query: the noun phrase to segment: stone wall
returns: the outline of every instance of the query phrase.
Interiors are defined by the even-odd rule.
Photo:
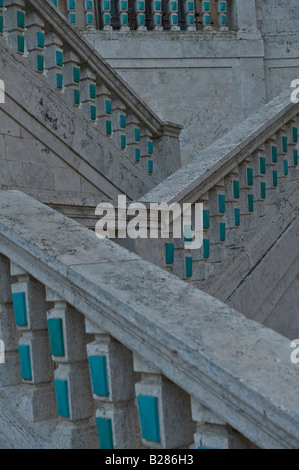
[[[97,188],[87,181],[79,172],[72,168],[61,158],[56,154],[44,143],[35,136],[31,134],[15,120],[9,117],[4,111],[3,105],[0,114],[0,154],[1,166],[0,189],[17,189],[26,193],[46,203],[50,203],[80,205],[86,203],[89,205],[96,206],[98,200],[104,196]]]
[[[239,40],[236,33],[231,31],[218,33],[214,32],[201,33],[193,32],[153,32],[129,33],[96,31],[84,33],[86,37],[100,54],[111,64],[140,96],[162,119],[174,121],[184,125],[181,137],[182,160],[186,162],[197,156],[198,151],[208,146],[265,103],[264,65],[263,67],[264,48],[262,40],[258,37]]]
[[[256,0],[256,8],[257,20],[259,28],[264,34],[271,34],[282,33],[299,32],[299,5],[297,0]]]

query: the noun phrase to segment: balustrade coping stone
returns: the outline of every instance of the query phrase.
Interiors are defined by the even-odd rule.
[[[98,53],[83,36],[65,17],[53,4],[51,0],[28,0],[28,2],[36,13],[38,13],[45,23],[48,23],[52,31],[63,39],[64,43],[68,44],[70,48],[81,60],[85,65],[90,67],[93,72],[103,80],[104,84],[116,94],[139,118],[156,136],[165,135],[171,128],[171,133],[176,135],[178,138],[183,126],[170,122],[163,122],[134,91],[109,64],[105,59],[101,57]]]
[[[250,320],[221,302],[108,240],[99,240],[94,233],[26,195],[18,191],[0,191],[0,252],[78,309],[90,321],[106,331],[132,351],[160,370],[163,374],[261,448],[299,448],[298,373],[297,366],[290,361],[290,340],[256,322]]]
[[[190,203],[194,203],[211,188],[235,168],[240,163],[269,139],[299,113],[299,104],[291,103],[291,87],[275,98],[245,120],[206,149],[200,152],[196,158],[182,167],[138,200],[146,204],[152,202],[162,202],[167,203],[188,201]]]

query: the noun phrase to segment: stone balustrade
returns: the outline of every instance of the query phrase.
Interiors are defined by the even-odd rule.
[[[68,18],[70,22],[78,27],[79,29],[88,31],[98,29],[106,31],[118,30],[126,32],[130,30],[145,31],[149,30],[158,31],[186,31],[217,30],[221,31],[228,30],[228,12],[229,2],[225,0],[116,0],[101,0],[98,4],[93,0],[67,0],[67,8],[62,0],[52,0],[53,4],[59,8]]]
[[[94,124],[95,128],[113,142],[134,164],[139,166],[158,183],[171,173],[180,167],[180,152],[179,135],[182,127],[171,123],[163,123],[137,96],[101,57],[95,52],[78,31],[70,26],[77,20],[76,0],[66,0],[69,22],[57,8],[53,7],[51,0],[6,0],[0,4],[0,35],[4,36],[12,50],[23,57],[34,71],[46,77],[51,87],[63,94],[69,102],[83,113],[87,120]],[[86,22],[93,24],[93,0],[79,3],[85,8]],[[167,163],[168,154],[172,154],[171,165]]]
[[[203,243],[201,249],[189,249],[185,239],[174,239],[171,232],[170,239],[164,239],[164,246],[159,239],[151,259],[147,245],[143,246],[143,240],[136,241],[136,252],[181,278],[226,301],[236,287],[252,268],[271,247],[283,232],[296,218],[299,212],[298,201],[298,153],[299,105],[291,103],[289,90],[266,105],[227,135],[199,154],[198,159],[180,169],[173,175],[152,190],[139,201],[146,205],[166,203],[192,203],[193,207],[197,203],[203,203]],[[245,259],[248,251],[249,261]],[[294,261],[298,254],[294,253]],[[230,283],[226,282],[230,275]]]
[[[290,361],[290,341],[271,330],[249,320],[228,306],[106,239],[99,240],[91,231],[18,191],[0,191],[0,335],[6,345],[7,361],[0,365],[0,390],[22,415],[22,423],[45,436],[44,445],[54,448],[88,448],[117,449],[134,448],[167,449],[285,448],[299,448],[299,419],[297,403],[298,377],[296,366]]]

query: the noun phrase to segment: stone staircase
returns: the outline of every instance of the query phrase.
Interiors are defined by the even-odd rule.
[[[5,85],[5,104],[0,107],[0,187],[0,332],[6,348],[6,364],[0,364],[0,448],[155,448],[299,448],[299,418],[296,406],[297,370],[290,360],[290,341],[273,330],[293,338],[299,329],[296,313],[298,246],[298,147],[299,105],[292,104],[287,91],[200,154],[195,161],[180,168],[179,126],[161,121],[81,36],[74,24],[75,8],[61,13],[50,0],[0,0],[0,68]],[[117,195],[126,195],[129,202],[178,204],[203,203],[203,247],[191,251],[183,229],[181,239],[123,241],[99,240],[94,233],[96,204],[116,202]],[[281,321],[279,304],[286,314]]]
[[[139,200],[146,205],[165,203],[169,204],[203,203],[203,246],[199,249],[190,249],[182,236],[180,242],[171,235],[167,240],[150,240],[157,247],[150,251],[145,240],[137,240],[135,249],[137,253],[197,287],[227,303],[250,318],[259,320],[291,338],[299,336],[299,325],[297,315],[298,290],[296,281],[298,274],[298,214],[299,208],[298,189],[298,140],[299,106],[291,103],[288,90],[255,113],[231,132],[204,151],[200,152],[197,160],[183,167]],[[289,296],[294,298],[288,309],[283,307]]]
[[[287,339],[238,313],[225,304],[108,240],[100,240],[91,231],[18,191],[1,191],[0,196],[1,212],[0,217],[1,331],[6,347],[6,361],[0,368],[1,392],[11,404],[6,407],[6,414],[21,415],[20,424],[46,438],[43,444],[55,448],[160,449],[243,448],[299,448],[297,393],[298,377],[296,367],[290,360],[290,343]],[[14,448],[20,445],[13,426],[5,432]]]
[[[3,172],[0,182],[2,189],[17,188],[48,204],[66,207],[74,206],[78,212],[82,206],[93,207],[101,200],[114,200],[118,194],[125,194],[131,200],[142,195],[180,166],[179,134],[181,127],[170,123],[164,123],[149,109],[84,39],[81,35],[53,5],[51,1],[29,2],[20,1],[7,2],[0,9],[3,26],[0,31],[1,63],[1,72],[5,81],[6,104],[1,113],[3,123],[1,149],[4,156]]]

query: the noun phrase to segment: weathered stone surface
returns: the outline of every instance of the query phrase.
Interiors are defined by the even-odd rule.
[[[293,339],[299,337],[299,319],[297,313],[299,300],[298,277],[299,262],[298,243],[298,238],[299,234],[298,225],[299,221],[297,217],[277,240],[263,258],[261,258],[257,264],[256,269],[248,276],[244,280],[226,301],[230,305],[243,313],[248,317],[260,322]],[[253,256],[249,257],[252,261]],[[250,297],[250,303],[247,301]]]
[[[198,152],[224,135],[236,125],[266,102],[263,59],[264,53],[263,41],[257,36],[240,41],[235,32],[156,32],[152,31],[138,32],[138,38],[135,31],[126,33],[95,31],[83,33],[85,37],[92,45],[134,89],[162,119],[176,121],[184,126],[180,138],[183,163],[187,163],[198,156]]]
[[[286,123],[295,117],[298,113],[299,105],[291,103],[289,90],[285,90],[281,95],[262,107],[255,113],[205,150],[200,152],[195,160],[181,168],[139,200],[142,202],[179,202],[188,197],[188,202],[194,202],[212,186],[211,178],[216,178],[219,180],[235,168],[236,163],[245,159],[245,155],[249,157],[256,149],[282,127]]]
[[[229,423],[262,447],[299,447],[298,415],[295,392],[298,383],[295,366],[291,365],[289,342],[284,338],[246,319],[226,306],[106,240],[99,241],[89,232],[18,193],[0,196],[0,250],[82,312],[88,325],[104,329],[134,352],[142,372],[160,371],[189,393],[200,404],[196,415],[213,423],[198,428],[194,444],[225,447],[227,442],[226,429],[216,429],[218,420]],[[91,36],[105,40],[98,47],[112,45],[114,65],[138,90],[163,118],[178,116],[187,127],[182,137],[186,161],[195,157],[195,166],[188,166],[149,194],[156,200],[196,199],[221,179],[248,153],[251,164],[256,164],[249,154],[299,111],[288,103],[286,93],[204,152],[198,151],[230,129],[233,125],[288,86],[298,68],[296,33],[299,29],[298,6],[293,0],[237,0],[230,2],[231,26],[238,32],[193,34],[140,33],[138,46],[132,33]],[[137,173],[104,145],[100,147],[102,169],[88,138],[93,138],[92,126],[83,123],[74,110],[63,107],[63,114],[55,112],[64,100],[48,89],[44,79],[31,78],[26,68],[4,49],[3,70],[14,64],[16,91],[22,98],[20,106],[10,89],[8,94],[0,139],[1,168],[4,181],[0,188],[21,189],[40,200],[55,206],[64,204],[63,210],[79,220],[85,217],[92,224],[89,211],[98,199],[114,198],[118,191],[126,192],[131,198],[140,197],[147,189]],[[280,157],[278,181],[279,202],[270,188],[266,209],[260,200],[255,202],[256,215],[247,214],[247,194],[241,194],[246,250],[238,246],[232,259],[220,268],[216,266],[199,267],[196,280],[205,280],[208,291],[269,326],[279,325],[279,331],[289,336],[296,334],[298,322],[296,313],[281,318],[280,307],[296,312],[298,293],[297,225],[294,219],[298,209],[295,187],[296,168],[289,169],[294,185],[285,178]],[[53,25],[56,21],[63,38],[69,42],[68,31],[79,56],[107,73],[115,90],[119,86],[127,103],[130,96],[135,107],[141,106],[143,118],[157,130],[162,124],[101,58],[92,53],[86,42],[55,13],[49,1],[27,0]],[[79,429],[65,423],[57,431],[55,444],[76,447],[89,445],[89,425],[86,421]],[[179,167],[176,136],[168,138],[157,147],[164,154],[168,143],[169,154],[162,169],[168,173]],[[14,392],[19,409],[35,413],[33,398],[25,388]],[[123,426],[127,410],[107,409],[107,415],[116,417],[119,446],[126,445]],[[0,410],[3,423],[13,422],[7,441],[2,439],[0,422],[0,447],[12,447],[16,439],[15,422]],[[184,277],[184,254],[176,247],[177,275]],[[214,231],[211,238],[217,252],[209,261],[220,261],[223,255]],[[85,366],[84,380],[73,388],[80,411],[80,402],[76,392],[88,379]],[[184,98],[178,103],[178,83],[184,84]],[[25,440],[18,437],[20,445],[35,445],[24,432]],[[7,367],[18,364],[9,350]],[[5,306],[3,328],[10,327],[5,316],[12,308]],[[151,245],[145,243],[146,255],[152,262]],[[164,261],[160,245],[153,256]],[[254,182],[253,194],[259,194],[259,187]],[[85,207],[80,216],[76,212],[82,203]],[[81,157],[87,147],[90,153],[87,158]],[[28,46],[32,52],[33,35]],[[257,216],[263,221],[255,226]],[[92,429],[91,441],[96,437]]]
[[[273,331],[247,319],[224,304],[143,260],[135,259],[130,261],[90,262],[90,253],[83,251],[80,266],[77,260],[77,248],[84,234],[86,245],[94,243],[96,235],[18,192],[3,191],[0,195],[1,212],[0,221],[0,241],[1,251],[72,304],[91,321],[108,332],[132,351],[157,367],[169,378],[222,419],[241,432],[258,445],[264,447],[299,447],[298,423],[299,419],[296,398],[298,379],[296,367],[290,360],[290,345],[288,340]],[[52,245],[50,233],[55,233],[58,241],[60,231],[66,237],[73,248],[66,265],[61,260],[61,249],[58,244]],[[113,245],[112,241],[100,242],[95,252],[99,256],[105,252],[104,246]],[[36,230],[35,224],[46,227],[46,231]]]

